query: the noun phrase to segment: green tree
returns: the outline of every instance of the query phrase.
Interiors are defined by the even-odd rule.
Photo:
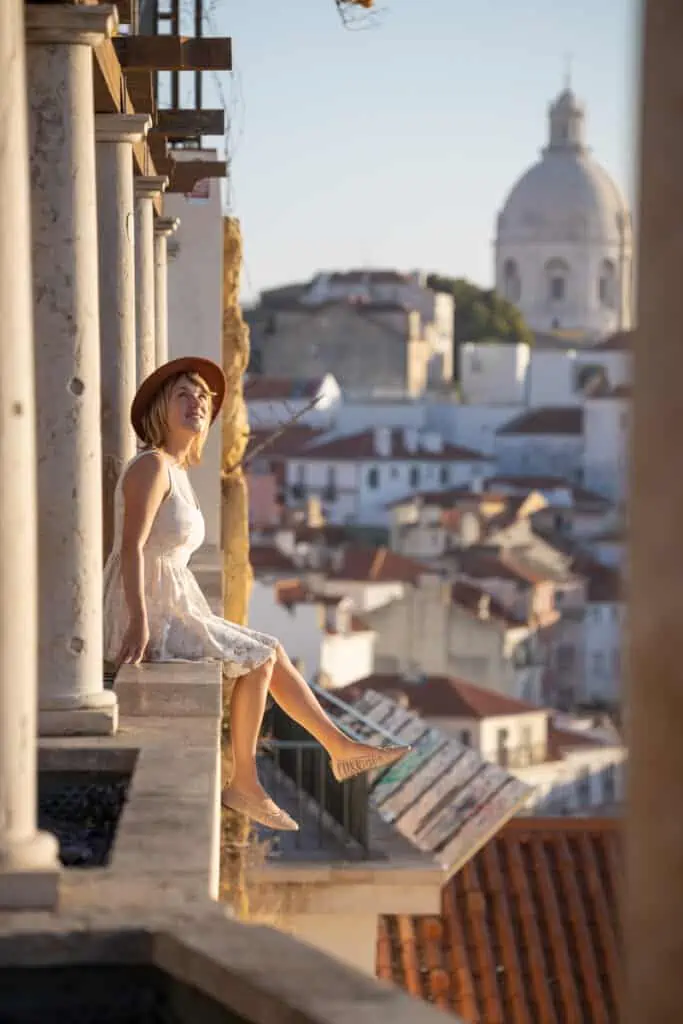
[[[459,349],[461,344],[470,341],[490,341],[533,344],[533,335],[519,309],[492,289],[484,289],[463,278],[452,278],[432,273],[427,280],[428,286],[436,291],[448,293],[454,297],[455,308],[454,331],[454,373],[457,379]]]

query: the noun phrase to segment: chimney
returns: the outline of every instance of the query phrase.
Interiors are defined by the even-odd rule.
[[[374,448],[377,455],[388,457],[392,455],[392,431],[390,427],[382,426],[374,427]]]
[[[403,439],[404,445],[407,451],[413,454],[417,453],[419,444],[419,436],[418,431],[414,428],[404,428],[403,433]]]
[[[442,435],[434,431],[425,431],[421,436],[422,446],[425,451],[432,453],[441,453],[444,447],[444,443]]]

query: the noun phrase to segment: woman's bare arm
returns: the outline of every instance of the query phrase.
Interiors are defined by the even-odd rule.
[[[123,484],[124,512],[121,552],[121,569],[124,592],[131,622],[141,622],[146,621],[143,575],[145,544],[160,505],[169,490],[169,473],[166,461],[161,453],[153,452],[135,462],[127,471]]]

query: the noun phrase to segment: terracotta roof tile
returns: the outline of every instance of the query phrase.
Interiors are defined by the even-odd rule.
[[[510,628],[524,626],[524,620],[516,616],[491,594],[476,585],[459,579],[452,587],[452,602],[481,618],[488,618],[499,622]]]
[[[285,555],[274,545],[258,545],[250,548],[250,563],[255,573],[291,573],[296,571],[296,567],[293,561]]]
[[[406,447],[403,430],[392,429],[390,453],[385,455],[377,451],[374,430],[368,430],[323,441],[317,441],[310,445],[302,455],[309,459],[340,460],[370,460],[377,462],[391,460],[451,462],[459,461],[470,462],[491,461],[489,457],[471,449],[444,442],[441,451],[430,451],[420,445],[414,451]]]
[[[631,351],[633,344],[634,330],[627,330],[614,333],[605,339],[592,346],[592,351]]]
[[[409,709],[426,718],[460,718],[477,719],[545,711],[536,705],[505,696],[453,677],[433,675],[414,683],[399,674],[376,673],[337,691],[338,696],[352,704],[368,690],[405,700]]]
[[[264,449],[261,458],[268,459],[288,458],[296,455],[309,444],[323,435],[324,431],[307,425],[297,424],[287,428],[283,434],[270,440],[276,429],[253,429],[250,434],[247,450],[247,455],[267,440],[269,444]]]
[[[398,582],[417,584],[421,576],[431,570],[414,560],[398,554],[385,547],[378,548],[349,545],[341,552],[341,561],[328,574],[332,579],[381,583]]]
[[[616,1024],[619,982],[619,926],[616,899],[621,873],[619,824],[615,820],[517,818],[510,822],[444,887],[440,917],[392,916],[381,919],[378,933],[377,976],[402,986],[412,993],[460,1016],[466,1024],[563,1024],[567,1022]]]
[[[526,435],[552,435],[577,436],[581,434],[583,429],[583,409],[578,406],[550,406],[533,409],[516,417],[497,430],[498,436]]]
[[[260,375],[254,375],[249,377],[244,386],[245,398],[247,402],[258,401],[268,401],[306,399],[314,399],[318,394],[323,382],[322,378],[301,379]]]
[[[511,551],[477,548],[473,546],[459,552],[457,558],[459,568],[462,573],[475,579],[499,579],[511,581],[523,586],[530,586],[555,578],[553,574],[539,566],[534,569],[523,563]]]

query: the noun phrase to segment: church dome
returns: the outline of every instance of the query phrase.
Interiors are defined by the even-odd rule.
[[[550,138],[540,160],[523,175],[513,188],[498,218],[498,242],[545,244],[587,242],[617,243],[630,233],[630,217],[627,205],[617,186],[606,171],[593,159],[584,143],[585,113],[571,89],[566,88],[549,109]]]

